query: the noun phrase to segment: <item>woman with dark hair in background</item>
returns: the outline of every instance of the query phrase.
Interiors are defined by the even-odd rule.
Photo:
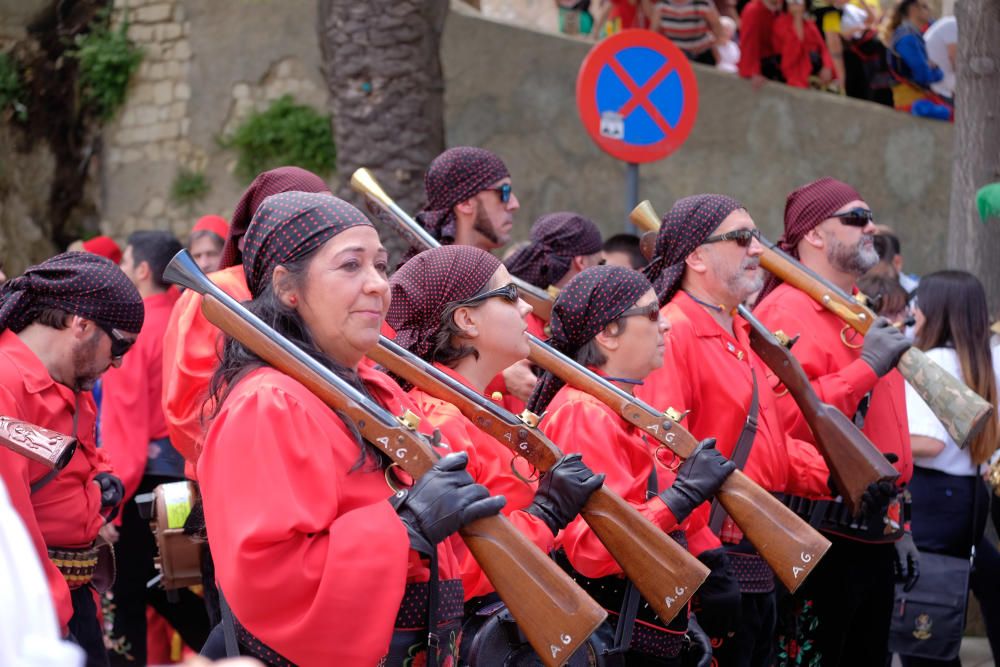
[[[972,546],[976,545],[976,557],[969,585],[979,601],[994,657],[1000,654],[1000,556],[995,545],[984,537],[990,494],[982,479],[987,463],[997,450],[1000,434],[996,414],[966,449],[959,448],[924,401],[908,384],[906,388],[907,410],[915,466],[910,488],[912,496],[912,534],[919,550],[967,558]],[[985,292],[977,277],[962,271],[943,271],[924,276],[917,289],[914,310],[916,322],[916,346],[942,367],[960,379],[997,408],[1000,379],[1000,350],[990,348],[989,316]],[[905,666],[947,664],[960,665],[958,658],[949,663],[901,656]]]

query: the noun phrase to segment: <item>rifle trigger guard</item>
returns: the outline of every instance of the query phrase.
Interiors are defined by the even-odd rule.
[[[854,344],[848,341],[847,336],[847,331],[855,331],[851,325],[847,324],[841,329],[840,336],[843,344],[849,348],[853,349],[857,349],[863,347],[863,343],[861,344]]]
[[[386,468],[384,474],[387,485],[394,494],[396,494],[407,488],[401,485],[399,481],[391,471],[395,467],[399,467],[398,463],[393,462],[388,466]]]
[[[530,485],[536,482],[540,479],[537,469],[532,466],[533,476],[532,478],[525,478],[516,468],[514,464],[518,458],[524,458],[517,454],[516,454],[510,459],[510,467],[513,475],[526,484]]]
[[[657,461],[662,463],[669,471],[674,472],[680,467],[682,460],[675,452],[662,444],[655,449],[654,457]],[[664,463],[661,455],[661,451],[667,451],[672,457],[669,463]]]

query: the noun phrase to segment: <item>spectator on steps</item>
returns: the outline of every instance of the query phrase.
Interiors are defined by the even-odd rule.
[[[740,47],[739,76],[753,80],[755,87],[761,85],[765,79],[782,80],[778,64],[778,57],[773,49],[772,30],[774,22],[781,8],[781,0],[752,0],[742,9],[740,25]]]
[[[823,87],[829,84],[833,77],[833,64],[830,54],[816,25],[805,16],[805,0],[786,0],[786,12],[777,17],[774,23],[772,36],[773,48],[780,58],[780,68],[786,83],[792,87],[809,88],[811,76],[816,76]]]

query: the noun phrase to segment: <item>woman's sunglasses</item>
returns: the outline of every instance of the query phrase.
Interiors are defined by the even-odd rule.
[[[834,213],[831,217],[839,219],[842,224],[855,227],[866,227],[870,222],[874,222],[873,212],[868,209],[857,207],[841,213]]]
[[[660,316],[658,303],[654,301],[646,306],[630,308],[622,312],[616,319],[637,316],[644,316],[652,322],[658,322]]]
[[[469,306],[477,304],[494,297],[502,298],[513,304],[517,304],[519,297],[519,293],[517,287],[514,283],[510,283],[502,287],[476,295],[467,299],[455,302],[456,306]]]
[[[749,247],[753,239],[760,240],[760,232],[756,229],[740,229],[718,235],[710,236],[704,240],[703,244],[708,244],[726,241],[734,241],[739,246],[743,248]]]

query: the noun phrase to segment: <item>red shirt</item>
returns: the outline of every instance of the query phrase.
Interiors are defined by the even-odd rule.
[[[533,479],[535,473],[528,463],[494,438],[478,428],[453,405],[433,397],[415,387],[408,395],[423,413],[433,428],[439,429],[444,440],[455,451],[467,451],[469,458],[468,470],[475,481],[490,490],[491,495],[505,495],[507,502],[502,512],[533,543],[547,554],[554,546],[554,536],[542,519],[522,511],[533,502],[538,483],[524,481]],[[459,549],[463,583],[466,600],[493,592],[493,587],[474,558],[462,544]],[[468,386],[468,381],[451,369],[439,364],[434,364],[439,369]],[[513,474],[512,467],[521,475],[522,479]]]
[[[194,473],[193,464],[197,461],[204,435],[202,408],[208,393],[209,382],[218,364],[222,347],[223,335],[204,315],[201,310],[202,296],[192,290],[187,290],[179,298],[173,308],[162,339],[163,374],[162,410],[166,419],[167,431],[173,445],[189,463],[188,473]],[[241,264],[210,274],[210,279],[225,292],[238,301],[249,300],[251,296]]]
[[[381,469],[358,464],[361,451],[341,419],[306,387],[271,367],[255,370],[235,385],[208,430],[197,466],[218,581],[235,615],[253,635],[298,665],[375,665],[386,652],[406,583],[428,580],[427,564],[410,547],[407,531],[387,499],[393,494]],[[407,408],[420,415],[405,393],[386,376],[362,364],[358,373],[374,398],[396,415]],[[458,579],[460,575],[451,537],[438,545],[440,579]]]
[[[74,434],[74,410],[79,410],[75,432],[79,442],[77,449],[67,466],[46,485],[32,495],[29,487],[48,473],[50,469],[0,446],[0,472],[9,492],[12,504],[21,516],[33,541],[47,577],[59,621],[64,630],[73,613],[69,589],[63,576],[48,558],[47,547],[84,548],[91,546],[104,520],[100,513],[100,488],[93,480],[98,472],[112,471],[105,453],[96,448],[96,408],[90,392],[75,394],[67,387],[54,381],[39,358],[9,329],[0,333],[0,413],[69,435]]]
[[[167,428],[162,407],[163,339],[173,307],[179,296],[175,289],[143,298],[145,317],[142,329],[130,351],[125,355],[119,368],[111,368],[104,374],[101,413],[102,445],[114,465],[115,473],[125,485],[125,502],[134,494],[144,473],[150,442],[167,436]]]
[[[735,335],[723,329],[709,313],[682,290],[661,311],[673,326],[665,335],[666,346],[663,367],[653,372],[636,393],[657,409],[665,410],[670,407],[682,412],[690,410],[682,423],[698,440],[715,436],[719,452],[731,458],[751,405],[753,376],[752,369],[758,383],[758,428],[744,472],[766,490],[816,497],[828,494],[826,466],[811,443],[786,437],[775,396],[768,383],[766,366],[751,350],[748,339],[748,324],[737,315],[734,320]]]
[[[868,364],[859,358],[864,337],[847,328],[845,335],[851,335],[851,347],[843,342],[840,333],[846,329],[842,320],[798,289],[783,283],[765,298],[755,309],[755,315],[771,329],[783,331],[790,336],[801,335],[792,349],[821,400],[830,404],[852,418],[865,395],[871,391],[871,401],[862,430],[881,452],[895,454],[899,459],[895,466],[901,475],[900,483],[907,484],[912,475],[913,465],[906,408],[904,380],[896,369],[879,379]],[[794,437],[813,442],[812,434],[791,396],[787,394],[778,399],[785,429]]]
[[[794,87],[808,88],[810,76],[813,68],[810,53],[819,53],[823,66],[832,72],[834,67],[825,42],[814,22],[808,18],[803,18],[803,39],[799,38],[794,29],[794,18],[789,14],[782,14],[774,20],[772,31],[773,50],[781,56],[780,67],[787,84]]]
[[[740,31],[739,44],[741,52],[738,68],[740,76],[746,78],[761,74],[761,60],[775,54],[772,39],[772,29],[777,13],[769,9],[759,0],[752,0],[744,8],[740,16]]]

